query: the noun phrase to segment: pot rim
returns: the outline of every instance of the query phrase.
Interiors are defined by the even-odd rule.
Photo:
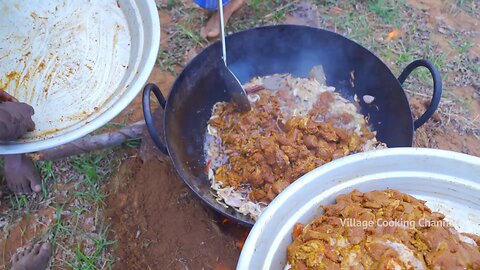
[[[163,126],[163,134],[164,144],[175,168],[177,172],[181,177],[185,184],[204,202],[217,212],[244,225],[251,226],[255,224],[254,220],[246,216],[245,215],[245,220],[238,218],[223,210],[223,206],[215,204],[208,200],[198,192],[190,182],[183,179],[183,174],[180,167],[181,165],[173,160],[170,146],[171,142],[169,139],[167,114],[173,113],[169,108],[170,101],[175,89],[177,89],[180,79],[185,77],[190,68],[195,61],[200,58],[202,54],[216,46],[220,47],[221,43],[218,41],[203,49],[200,53],[190,60],[171,86],[169,93],[167,97],[164,109]],[[406,111],[410,119],[409,123],[410,127],[405,132],[410,133],[409,145],[403,147],[410,147],[413,145],[414,133],[414,120],[407,96],[402,86],[391,70],[381,58],[365,47],[355,41],[335,32],[328,30],[314,27],[288,24],[280,24],[278,25],[270,25],[257,27],[244,30],[225,37],[227,42],[234,36],[257,30],[264,31],[271,29],[284,27],[288,28],[305,29],[312,31],[326,32],[333,35],[351,42],[368,53],[382,63],[387,70],[388,73],[402,91],[404,102],[407,106],[408,111]]]
[[[142,24],[145,31],[144,36],[145,48],[148,48],[148,51],[144,50],[145,60],[145,64],[139,68],[137,79],[130,84],[129,88],[116,103],[93,120],[82,126],[63,135],[42,140],[37,141],[15,142],[8,142],[5,144],[0,143],[0,154],[4,155],[13,154],[19,154],[30,153],[43,150],[48,149],[68,143],[85,136],[101,127],[114,118],[126,108],[135,98],[142,89],[143,85],[147,82],[156,61],[160,44],[160,22],[156,5],[154,1],[150,0],[142,1],[147,8],[143,11],[148,13],[141,17],[143,20]]]
[[[335,183],[322,190],[315,190],[316,194],[321,194],[325,191],[342,191],[351,186],[356,187],[362,183],[359,179],[366,179],[373,183],[373,175],[370,179],[370,173],[374,165],[369,166],[369,171],[365,173],[351,172],[347,174],[343,172],[353,167],[367,162],[371,163],[380,160],[386,161],[395,166],[394,160],[400,157],[404,160],[413,160],[414,164],[403,164],[404,168],[390,169],[378,172],[378,176],[392,175],[391,178],[411,177],[412,173],[425,173],[426,179],[434,176],[440,178],[445,177],[444,182],[452,185],[456,184],[467,189],[480,190],[480,182],[468,180],[467,175],[471,178],[473,174],[480,170],[480,158],[466,154],[445,150],[425,148],[392,148],[354,154],[328,163],[308,173],[293,183],[274,199],[259,218],[248,236],[241,253],[237,269],[248,269],[253,264],[261,263],[257,259],[251,259],[260,253],[267,262],[264,266],[274,263],[273,253],[263,254],[267,245],[272,244],[271,249],[275,249],[286,244],[279,239],[283,236],[270,235],[285,231],[287,225],[283,226],[283,222],[291,224],[291,220],[306,215],[311,216],[306,211],[311,212],[312,206],[308,205],[308,210],[306,210],[305,201],[317,200],[310,194],[296,202],[295,198],[300,198],[302,192],[305,192],[305,186],[315,183],[320,184],[326,182],[321,177],[334,173],[339,179],[330,179]],[[470,170],[461,175],[447,168],[443,168],[443,173],[438,171],[431,167],[424,167],[418,160],[435,163],[438,167],[443,162],[461,164]],[[287,219],[281,212],[285,205],[295,206],[302,213],[292,213]],[[438,193],[437,197],[442,198],[442,193]],[[448,177],[445,171],[452,172]],[[268,225],[276,227],[270,230]],[[412,191],[417,187],[411,186]],[[352,178],[352,174],[359,175]],[[268,239],[263,239],[264,235]]]

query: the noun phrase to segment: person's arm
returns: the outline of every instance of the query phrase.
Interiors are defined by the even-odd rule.
[[[26,133],[35,129],[35,125],[32,119],[34,113],[34,109],[27,104],[19,102],[12,96],[0,89],[0,141],[10,141],[18,139]]]
[[[9,94],[3,90],[0,89],[0,103],[3,102],[18,102],[18,100],[13,96]]]

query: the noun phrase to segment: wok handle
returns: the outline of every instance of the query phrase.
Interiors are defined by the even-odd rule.
[[[430,72],[432,76],[433,80],[433,93],[431,101],[429,106],[423,115],[418,118],[418,119],[414,121],[414,130],[420,127],[432,117],[439,105],[442,93],[442,82],[440,73],[430,61],[422,59],[423,60],[416,60],[411,63],[406,67],[398,78],[399,82],[403,85],[404,81],[405,81],[412,71],[418,67],[423,67],[427,68]]]
[[[144,88],[142,101],[144,117],[145,119],[147,129],[153,141],[160,151],[167,155],[168,155],[168,151],[166,146],[161,140],[157,130],[154,125],[153,120],[150,104],[151,92],[153,92],[163,109],[165,109],[166,101],[163,95],[160,90],[155,84],[149,83]]]

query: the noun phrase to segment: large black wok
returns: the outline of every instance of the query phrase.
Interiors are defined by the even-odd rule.
[[[323,65],[327,80],[327,84],[335,87],[346,97],[351,99],[355,93],[359,98],[367,94],[375,97],[374,106],[366,104],[361,101],[362,113],[370,116],[370,122],[377,133],[377,138],[391,147],[412,147],[413,132],[430,118],[438,106],[441,95],[441,77],[433,65],[425,60],[418,60],[408,65],[398,79],[392,73],[386,65],[370,51],[351,40],[332,32],[303,26],[281,25],[256,28],[233,34],[227,38],[228,65],[243,84],[256,76],[263,76],[278,73],[290,73],[296,76],[307,77],[312,66]],[[209,181],[205,172],[204,141],[207,123],[211,115],[212,107],[216,102],[229,100],[218,77],[217,67],[221,64],[221,49],[219,43],[215,43],[204,50],[189,63],[174,83],[167,100],[162,95],[158,88],[151,83],[144,88],[143,102],[145,118],[150,135],[160,150],[170,156],[179,174],[185,182],[200,198],[217,211],[242,223],[253,224],[253,220],[219,204],[211,194]],[[413,69],[422,66],[428,68],[432,75],[434,84],[433,97],[429,108],[420,118],[414,121],[407,99],[401,85]],[[150,110],[150,96],[152,90],[164,109],[164,141],[160,137],[154,127]],[[351,71],[355,72],[354,88],[351,84]]]

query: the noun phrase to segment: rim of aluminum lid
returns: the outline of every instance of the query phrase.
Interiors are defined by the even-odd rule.
[[[420,148],[391,148],[356,154],[339,159],[318,168],[308,173],[296,181],[275,198],[256,222],[245,243],[237,266],[238,270],[253,269],[257,270],[278,269],[286,269],[287,246],[292,242],[291,234],[294,225],[298,223],[307,224],[323,213],[319,205],[333,204],[337,195],[348,193],[356,188],[363,192],[382,189],[395,189],[426,201],[428,206],[434,211],[438,211],[446,215],[445,219],[460,232],[476,233],[480,231],[480,163],[480,158],[464,154],[443,150]]]
[[[85,0],[71,1],[66,0],[36,1],[7,0],[0,3],[0,25],[0,47],[4,49],[0,53],[0,88],[13,95],[22,102],[32,105],[36,112],[33,118],[37,129],[16,142],[0,142],[0,154],[13,154],[28,153],[47,149],[71,142],[96,130],[111,120],[129,105],[139,93],[151,74],[157,57],[160,44],[160,24],[157,7],[154,0],[121,0],[89,1]]]

